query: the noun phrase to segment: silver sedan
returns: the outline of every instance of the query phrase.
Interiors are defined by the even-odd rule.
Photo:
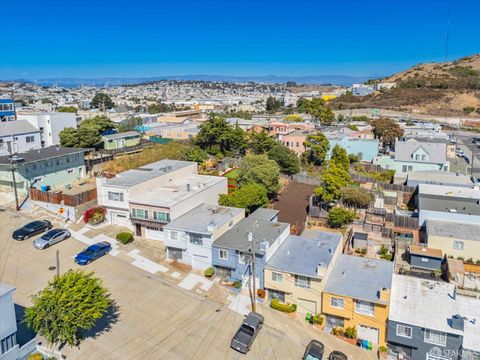
[[[52,229],[39,238],[33,241],[33,246],[38,249],[45,249],[52,245],[53,245],[70,237],[71,233],[66,229]]]

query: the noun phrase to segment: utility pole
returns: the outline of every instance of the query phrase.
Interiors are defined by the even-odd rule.
[[[256,278],[255,267],[256,263],[255,248],[255,237],[253,232],[256,227],[258,227],[258,221],[255,221],[255,222],[252,227],[252,231],[248,233],[248,239],[251,244],[249,251],[251,259],[252,275],[253,282],[252,283],[252,296],[251,298],[252,302],[251,306],[253,312],[256,312]]]
[[[57,278],[59,277],[60,273],[60,266],[59,255],[59,251],[57,248],[56,253],[56,272]]]
[[[15,154],[11,153],[10,158],[10,164],[12,176],[12,183],[14,191],[16,207],[16,211],[19,211],[19,204],[17,188],[16,182],[15,171],[16,169],[13,158]],[[13,144],[12,142],[12,146],[13,148]]]

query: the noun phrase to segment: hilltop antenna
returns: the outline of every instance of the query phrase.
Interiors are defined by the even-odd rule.
[[[446,38],[445,57],[445,62],[449,61],[448,60],[449,41],[450,26],[451,22],[452,3],[453,0],[450,0],[449,5],[448,15],[447,26]]]

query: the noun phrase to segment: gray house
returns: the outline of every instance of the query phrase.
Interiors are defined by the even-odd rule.
[[[480,356],[480,312],[480,299],[458,295],[454,285],[449,283],[393,274],[388,325],[388,346],[390,358],[439,360],[476,359]]]

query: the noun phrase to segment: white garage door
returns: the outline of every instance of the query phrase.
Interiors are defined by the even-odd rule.
[[[297,310],[297,311],[301,313],[306,314],[307,312],[313,314],[313,315],[317,314],[316,304],[315,302],[303,299],[298,299]]]
[[[145,232],[145,237],[148,239],[156,240],[160,240],[163,241],[164,239],[164,233],[160,228],[146,227]]]
[[[130,228],[131,226],[130,220],[128,219],[128,215],[124,213],[115,212],[111,212],[111,220],[112,224],[116,224],[120,226],[124,226]]]
[[[209,258],[205,256],[193,255],[192,260],[192,268],[196,269],[203,270],[211,266],[211,261],[209,261]]]
[[[371,341],[373,343],[378,344],[378,341],[379,333],[378,329],[361,325],[358,325],[357,334],[357,336],[359,339]]]

